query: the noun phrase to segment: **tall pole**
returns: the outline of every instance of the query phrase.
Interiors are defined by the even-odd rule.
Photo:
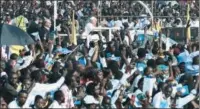
[[[154,0],[151,0],[151,9],[153,16],[154,16],[153,10],[154,12],[153,8],[154,4]],[[154,24],[154,18],[150,19],[152,20],[152,25]],[[153,29],[153,27],[151,25],[151,29]]]
[[[100,8],[99,15],[99,24],[100,24],[102,20],[101,15],[102,17],[102,0],[100,0],[99,3],[100,3],[99,8]]]
[[[56,29],[56,25],[57,13],[57,0],[55,0],[54,3],[54,18],[53,16],[54,20],[53,18],[54,22],[54,32]],[[54,38],[55,38],[55,37],[54,36]]]
[[[99,9],[97,17],[98,21],[98,25],[100,25],[101,18],[100,20],[101,12],[101,0],[98,0],[98,9]]]
[[[199,1],[199,24],[198,33],[199,45],[199,52],[200,50],[200,0]],[[199,91],[200,89],[200,82],[199,84]],[[200,99],[199,101],[199,107],[200,105]],[[199,68],[199,72],[200,74],[200,70]],[[200,54],[199,57],[200,59]],[[200,62],[199,65],[200,67]],[[200,109],[200,107],[198,108]]]
[[[3,4],[1,0],[0,2],[1,7],[2,6],[0,10],[0,19],[1,17],[0,23],[3,23],[3,16],[2,11],[3,7],[2,3]]]

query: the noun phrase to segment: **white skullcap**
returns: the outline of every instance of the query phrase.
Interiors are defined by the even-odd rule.
[[[90,20],[96,20],[97,22],[97,18],[93,17],[91,17]]]

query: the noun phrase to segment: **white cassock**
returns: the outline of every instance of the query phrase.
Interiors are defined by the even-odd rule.
[[[95,27],[92,23],[87,23],[85,27],[85,29],[82,35],[82,39],[86,39],[89,34]]]

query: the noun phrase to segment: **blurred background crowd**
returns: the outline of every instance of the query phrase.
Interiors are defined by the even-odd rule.
[[[72,1],[63,0],[63,2],[60,1],[58,4],[58,9],[57,11],[59,15],[58,16],[60,20],[65,20],[69,21],[71,19],[70,17],[72,13],[72,10],[76,10],[77,19],[81,22],[81,26],[84,26],[86,19],[91,16],[98,16],[99,20],[102,19],[100,20],[106,19],[107,21],[111,20],[124,19],[129,20],[132,22],[140,18],[142,14],[144,14],[148,15],[147,11],[146,10],[142,5],[131,0],[124,1],[118,0],[120,1],[110,0],[102,0],[101,2],[92,0],[90,1],[84,1],[80,0]],[[186,20],[187,4],[186,0],[175,1],[167,1],[158,0],[154,1],[144,1],[144,2],[148,7],[153,14],[154,18],[163,22],[163,26],[176,26],[181,27],[186,25]],[[41,18],[44,17],[49,18],[53,18],[53,12],[54,14],[53,7],[53,2],[46,2],[45,0],[37,1],[23,1],[25,2],[14,0],[15,1],[10,0],[6,1],[2,1],[1,4],[1,21],[6,19],[7,14],[11,19],[18,15],[19,11],[24,8],[25,13],[24,13],[27,18],[31,20],[36,16]],[[191,2],[190,16],[191,14],[191,21],[194,22],[198,22],[198,2],[195,0]]]

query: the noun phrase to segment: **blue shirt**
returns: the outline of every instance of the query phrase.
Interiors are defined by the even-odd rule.
[[[108,22],[108,27],[113,27],[115,24],[116,23],[112,20]]]
[[[190,74],[194,76],[197,75],[199,75],[199,65],[186,65],[186,69],[185,69],[187,74]]]
[[[143,74],[144,70],[147,66],[145,63],[139,62],[137,63],[136,64],[136,68],[141,72],[139,73]]]

